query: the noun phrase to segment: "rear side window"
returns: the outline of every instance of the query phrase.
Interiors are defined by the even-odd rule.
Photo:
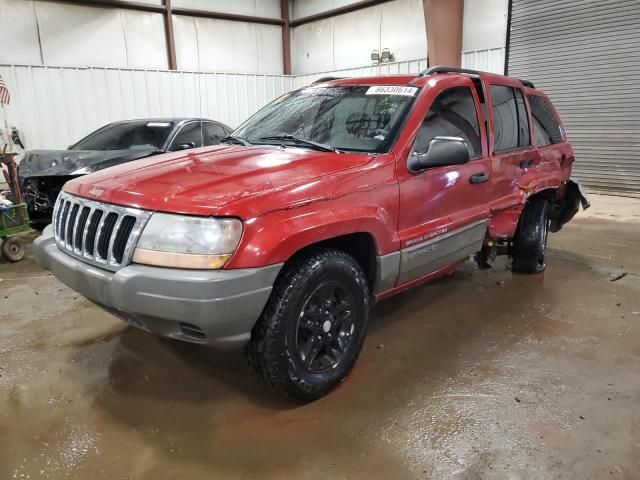
[[[528,98],[532,113],[536,143],[538,147],[559,143],[563,141],[562,131],[556,116],[552,108],[546,98],[536,95],[529,95]]]
[[[482,153],[478,116],[471,89],[467,87],[454,87],[440,93],[434,101],[421,126],[414,145],[413,151],[424,152],[428,149],[430,141],[439,136],[461,137],[466,141],[471,158],[480,157]]]
[[[490,85],[492,108],[494,119],[494,151],[498,153],[520,148],[531,146],[529,122],[523,95],[519,89],[504,86]]]

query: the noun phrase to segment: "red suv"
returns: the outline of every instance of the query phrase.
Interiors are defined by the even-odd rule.
[[[574,156],[552,102],[528,81],[470,70],[436,67],[420,74],[324,80],[277,98],[236,129],[221,145],[171,153],[110,168],[67,182],[56,203],[53,223],[35,243],[38,262],[72,288],[134,326],[162,336],[219,347],[246,347],[248,358],[261,381],[287,398],[308,402],[325,394],[345,378],[361,350],[373,302],[453,271],[473,254],[482,267],[498,254],[510,255],[515,272],[534,273],[544,270],[547,233],[559,230],[588,201],[570,177]]]

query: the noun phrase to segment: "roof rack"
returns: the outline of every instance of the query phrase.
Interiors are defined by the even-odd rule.
[[[318,78],[318,79],[312,82],[312,84],[322,83],[330,81],[342,79],[347,78],[345,77],[326,76],[324,77]]]
[[[422,71],[417,77],[422,77],[427,76],[432,74],[447,73],[459,73],[473,75],[478,75],[485,72],[469,69],[454,67],[440,66],[436,66]],[[535,88],[534,83],[528,80],[518,79],[523,85],[531,88]]]
[[[439,66],[435,66],[421,72],[418,76],[421,77],[433,74],[442,73],[460,73],[474,75],[478,75],[482,72],[475,70],[455,67]]]

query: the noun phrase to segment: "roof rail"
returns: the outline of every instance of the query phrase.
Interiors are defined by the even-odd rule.
[[[318,78],[318,79],[312,82],[312,84],[322,83],[330,81],[342,79],[347,78],[345,77],[326,76],[324,77]]]
[[[479,75],[481,72],[476,70],[454,67],[440,66],[435,66],[421,72],[418,76],[421,77],[433,74],[442,73],[459,73],[475,75]]]
[[[444,73],[458,73],[474,75],[478,75],[485,72],[483,72],[476,70],[454,67],[440,66],[436,66],[422,71],[417,77],[421,77],[433,74]],[[534,83],[528,80],[518,79],[523,85],[531,88],[535,88]]]

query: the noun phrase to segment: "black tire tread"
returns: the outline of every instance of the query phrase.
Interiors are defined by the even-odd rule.
[[[540,264],[539,259],[541,254],[540,249],[544,239],[540,239],[540,226],[542,222],[548,222],[549,216],[550,205],[549,201],[543,198],[537,198],[529,201],[526,206],[521,216],[514,241],[512,271],[519,273],[539,273],[545,269],[545,263]]]
[[[276,281],[270,297],[265,308],[253,329],[251,339],[244,350],[250,367],[258,378],[259,382],[265,385],[270,389],[289,400],[300,402],[308,402],[325,395],[328,391],[320,391],[307,394],[302,394],[295,382],[302,382],[302,379],[292,379],[289,374],[286,354],[283,348],[279,348],[277,342],[282,342],[285,332],[280,329],[285,326],[285,316],[290,303],[300,296],[304,287],[304,277],[308,275],[311,269],[316,268],[328,259],[339,258],[349,263],[356,271],[356,275],[363,283],[368,292],[366,275],[356,260],[351,256],[340,250],[327,248],[315,251],[309,255],[299,257],[286,264]],[[366,311],[369,312],[370,296],[366,294]]]

